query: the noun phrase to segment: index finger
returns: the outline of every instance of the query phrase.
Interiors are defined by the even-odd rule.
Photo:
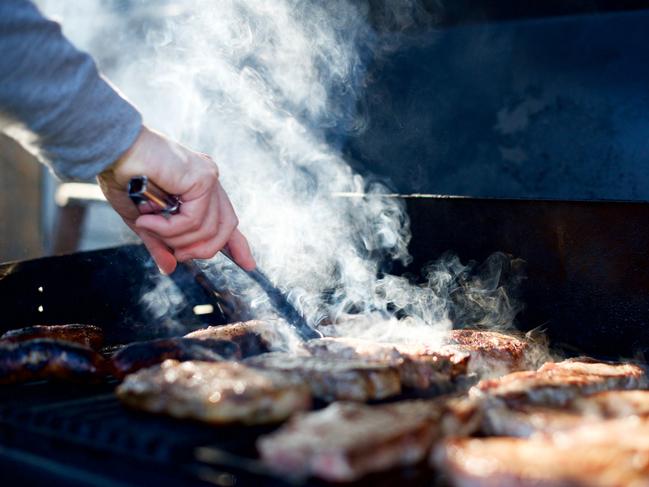
[[[240,267],[247,271],[253,271],[256,267],[256,263],[247,240],[243,234],[236,228],[232,233],[227,244],[227,248],[233,259]]]
[[[162,215],[149,214],[140,216],[136,219],[135,224],[137,228],[145,229],[161,237],[167,238],[174,237],[198,230],[203,223],[209,204],[211,196],[211,192],[207,192],[199,198],[182,204],[180,208],[180,212],[170,217],[166,217]]]

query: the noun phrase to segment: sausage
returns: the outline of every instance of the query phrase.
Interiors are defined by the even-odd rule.
[[[0,343],[0,384],[15,384],[34,380],[53,379],[81,382],[98,382],[106,375],[106,361],[100,354],[89,348],[79,344],[66,341],[44,338],[14,343]]]
[[[66,324],[64,325],[38,325],[21,328],[8,331],[0,337],[0,341],[16,343],[39,338],[45,338],[73,342],[86,346],[95,350],[99,350],[102,346],[104,341],[104,335],[102,329],[96,326],[81,324]]]

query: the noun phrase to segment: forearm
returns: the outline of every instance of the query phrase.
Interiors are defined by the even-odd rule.
[[[137,110],[119,95],[99,74],[92,58],[74,47],[62,34],[58,24],[44,18],[31,2],[24,0],[0,0],[0,110],[11,118],[23,124],[36,135],[40,151],[59,177],[66,179],[89,179],[101,172],[122,155],[133,143],[141,128],[141,118]]]

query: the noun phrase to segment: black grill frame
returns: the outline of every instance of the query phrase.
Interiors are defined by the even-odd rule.
[[[428,261],[451,249],[463,260],[483,260],[492,252],[503,251],[528,262],[522,299],[527,306],[518,323],[523,330],[543,326],[552,342],[572,354],[585,354],[601,358],[644,357],[649,341],[649,203],[606,202],[578,202],[419,197],[401,197],[411,217],[413,262],[406,268],[386,265],[384,271],[415,276]],[[22,485],[228,485],[294,485],[319,484],[311,480],[304,481],[274,476],[255,459],[253,443],[262,430],[242,427],[216,428],[126,410],[111,396],[115,382],[94,386],[39,383],[0,387],[0,465],[7,480]],[[148,325],[146,313],[139,309],[139,296],[156,271],[142,246],[124,246],[118,248],[29,261],[0,266],[0,332],[21,326],[85,321],[103,326],[109,345],[165,336],[170,328]],[[187,292],[186,330],[229,321],[223,313],[198,318],[191,314],[191,305],[205,302],[210,298],[183,268],[174,277]],[[443,485],[444,481],[429,469],[420,467],[370,476],[360,483],[368,485]],[[41,282],[46,282],[47,293],[37,292]],[[36,310],[44,302],[44,312]]]

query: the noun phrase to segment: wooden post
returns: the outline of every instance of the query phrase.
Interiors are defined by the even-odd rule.
[[[0,262],[38,257],[43,255],[43,242],[41,230],[41,167],[36,158],[21,147],[16,141],[0,133]]]

